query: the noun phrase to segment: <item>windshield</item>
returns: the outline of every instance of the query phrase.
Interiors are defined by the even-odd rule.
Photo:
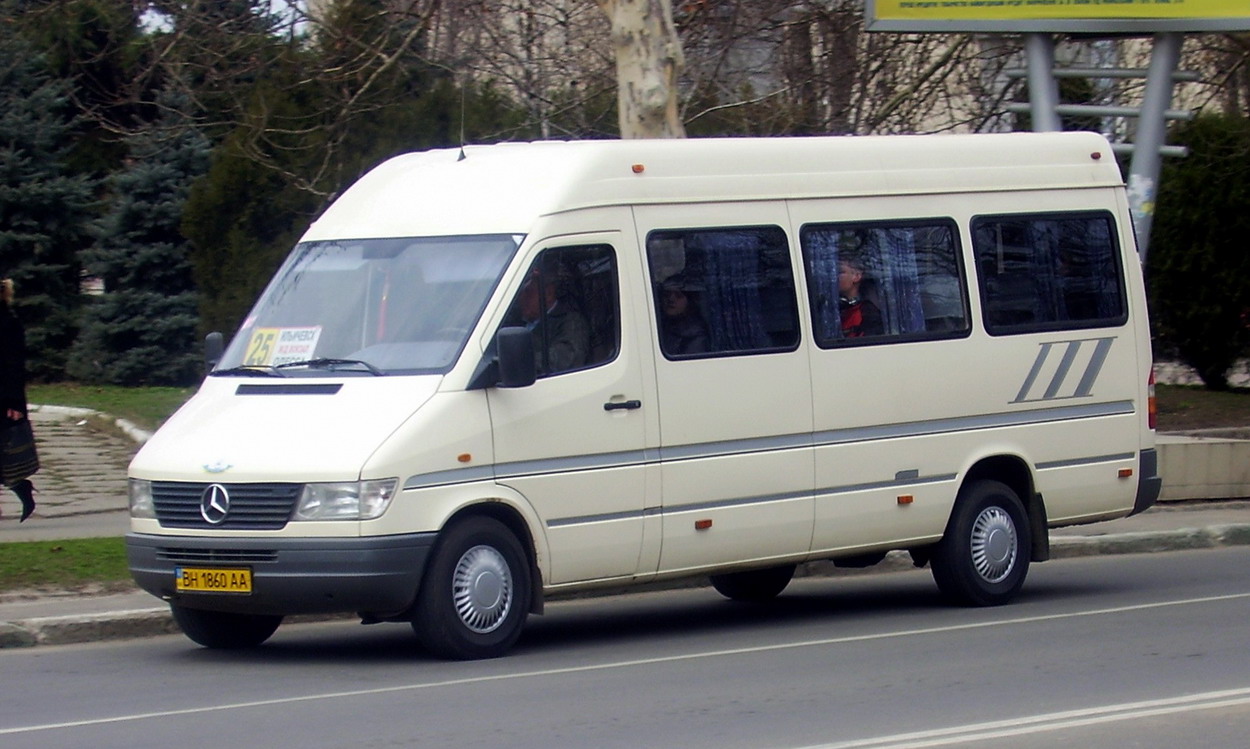
[[[285,376],[327,372],[370,376],[399,373],[444,373],[452,366],[522,237],[509,235],[457,237],[318,241],[297,244],[245,321],[214,371],[215,375],[264,373]]]

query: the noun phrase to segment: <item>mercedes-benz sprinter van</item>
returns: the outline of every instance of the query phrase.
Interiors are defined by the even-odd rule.
[[[1123,181],[1109,144],[1097,134],[1035,134],[544,142],[430,151],[392,158],[352,185],[308,230],[252,309],[195,396],[156,433],[130,464],[129,564],[140,586],[167,601],[186,635],[208,648],[257,646],[291,614],[357,611],[364,621],[408,621],[432,652],[455,659],[500,656],[552,594],[706,574],[728,598],[760,600],[781,594],[799,564],[824,559],[862,567],[905,549],[952,600],[979,605],[1004,604],[1020,589],[1030,563],[1048,558],[1048,528],[1127,516],[1151,506],[1159,491],[1154,444],[1150,342],[1142,279]]]

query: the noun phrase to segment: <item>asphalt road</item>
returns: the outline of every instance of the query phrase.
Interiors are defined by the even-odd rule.
[[[1059,560],[1033,567],[1019,602],[996,609],[958,609],[941,603],[927,571],[798,580],[771,606],[735,605],[705,588],[556,603],[532,622],[512,656],[491,662],[451,663],[428,659],[402,625],[308,624],[286,626],[263,648],[239,654],[201,650],[179,636],[53,648],[0,650],[0,744],[7,749],[97,746],[183,748],[232,746],[335,747],[710,747],[1077,746],[1243,747],[1250,722],[1250,546],[1223,549]]]

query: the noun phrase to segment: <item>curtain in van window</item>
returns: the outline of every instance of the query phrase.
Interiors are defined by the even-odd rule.
[[[703,301],[709,326],[710,348],[715,351],[749,351],[769,347],[769,338],[764,327],[761,299],[760,255],[759,238],[751,231],[707,231],[690,233],[687,237],[687,249],[701,252],[703,261],[702,276],[704,287]]]
[[[819,344],[824,345],[841,337],[841,319],[839,305],[838,274],[839,274],[837,236],[833,231],[804,229],[801,240],[808,270],[808,283],[814,319],[815,336]]]
[[[877,304],[883,315],[887,334],[899,335],[922,332],[925,328],[916,258],[915,230],[911,228],[880,229],[874,233],[878,241],[875,256],[880,266],[875,275],[882,292],[882,301]]]

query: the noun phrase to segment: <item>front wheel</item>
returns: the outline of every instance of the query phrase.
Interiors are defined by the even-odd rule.
[[[437,546],[420,589],[412,627],[426,648],[435,655],[455,659],[481,659],[502,656],[519,637],[529,609],[531,588],[530,570],[524,550],[514,534],[500,522],[487,517],[474,517],[457,523],[445,530]]]
[[[773,599],[785,589],[791,580],[796,569],[796,565],[784,565],[777,567],[714,575],[710,579],[713,586],[718,592],[727,598],[738,601],[759,602]]]
[[[244,649],[258,646],[272,636],[284,618],[278,615],[258,615],[202,610],[171,604],[171,612],[174,620],[188,638],[204,647],[214,649]]]
[[[979,606],[1001,605],[1011,600],[1023,585],[1030,561],[1031,536],[1028,517],[1018,496],[1009,486],[993,480],[978,480],[964,487],[960,492],[944,536],[934,549],[931,561],[933,578],[944,595],[960,603]]]

